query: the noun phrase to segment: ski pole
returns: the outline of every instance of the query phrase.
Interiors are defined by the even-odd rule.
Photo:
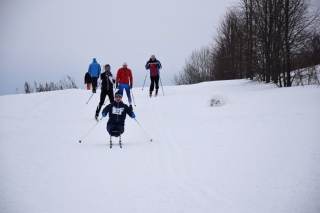
[[[94,94],[93,92],[86,104],[88,104],[88,103]]]
[[[159,76],[161,87],[163,92],[163,96],[164,94],[163,88],[162,84],[160,76]]]
[[[143,87],[142,90],[144,89],[145,81],[146,81],[147,73],[146,74],[144,81]],[[148,73],[148,70],[147,71]]]
[[[133,100],[135,106],[136,106],[133,94],[132,90],[133,91],[130,85],[130,88]],[[128,82],[129,80],[132,85],[132,81],[131,83],[129,76],[128,78]]]
[[[104,118],[102,116],[101,119],[88,131],[90,132],[87,132],[85,136],[80,140],[79,141],[80,144],[84,138],[90,133],[99,122],[100,121]]]
[[[136,106],[133,94],[132,90],[133,91],[131,88],[131,92],[134,104]]]
[[[143,131],[148,138],[149,140],[150,138],[151,143],[153,141],[148,135],[142,127],[137,120],[136,118],[135,120]]]

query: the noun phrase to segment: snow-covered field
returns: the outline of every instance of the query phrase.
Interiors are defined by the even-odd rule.
[[[105,129],[107,118],[102,119],[96,126],[94,112],[99,100],[100,91],[86,104],[92,91],[80,90],[70,90],[40,93],[0,96],[0,213],[89,213],[162,213],[166,212],[197,213],[215,212],[220,213],[320,213],[320,88],[316,86],[281,88],[263,84],[252,84],[242,80],[200,83],[195,85],[163,87],[165,96],[160,88],[158,97],[148,98],[148,88],[132,88],[136,106],[134,110],[139,123],[127,116],[122,150],[117,143],[117,138],[112,139],[116,145],[109,149],[109,137]],[[211,106],[211,99],[220,99],[220,104]],[[93,130],[79,143],[91,128]],[[123,101],[128,103],[125,95]]]

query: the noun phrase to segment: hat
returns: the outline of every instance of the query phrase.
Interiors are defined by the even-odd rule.
[[[115,97],[120,96],[122,99],[122,95],[119,90],[115,93]]]
[[[96,61],[96,58],[93,58],[93,61]]]
[[[126,65],[127,67],[127,63],[125,62],[124,61],[123,66]]]
[[[151,55],[151,58],[155,58],[155,55]]]
[[[110,67],[110,65],[108,64],[106,64],[105,67]]]

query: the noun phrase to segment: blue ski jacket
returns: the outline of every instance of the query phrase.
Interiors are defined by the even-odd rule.
[[[95,58],[94,58],[92,63],[89,66],[88,71],[91,77],[98,77],[100,76],[101,68],[100,64],[98,64]]]

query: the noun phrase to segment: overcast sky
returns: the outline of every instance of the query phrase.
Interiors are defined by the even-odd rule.
[[[39,83],[58,82],[68,75],[74,78],[79,88],[86,88],[82,80],[94,56],[101,65],[111,64],[111,71],[115,74],[124,61],[133,72],[134,86],[142,86],[147,72],[143,66],[153,53],[162,64],[161,77],[162,85],[171,85],[173,76],[182,70],[186,59],[190,56],[193,50],[198,49],[211,43],[222,16],[226,14],[227,10],[237,0],[164,0],[158,1],[138,0],[134,1],[126,0],[87,0],[0,0],[0,72],[1,76],[0,95],[16,93],[16,88],[23,94],[23,86],[26,81],[33,84],[34,80]],[[145,84],[150,85],[149,75]],[[319,3],[320,0],[312,0]]]
[[[161,77],[162,85],[170,85],[175,73],[181,71],[185,61],[191,54],[193,50],[198,49],[210,43],[221,18],[233,1],[209,0],[166,0],[156,1],[138,0],[134,1],[126,0],[92,0],[88,1],[70,0],[0,0],[0,24],[1,28],[0,39],[0,70],[1,74],[0,95],[15,93],[17,87],[22,94],[24,82],[32,83],[36,81],[40,83],[57,82],[68,75],[74,78],[80,88],[84,88],[83,78],[94,56],[101,65],[110,64],[114,75],[125,61],[133,72],[134,86],[142,86],[146,75],[145,64],[153,53],[162,64]],[[146,86],[150,83],[148,75]]]

